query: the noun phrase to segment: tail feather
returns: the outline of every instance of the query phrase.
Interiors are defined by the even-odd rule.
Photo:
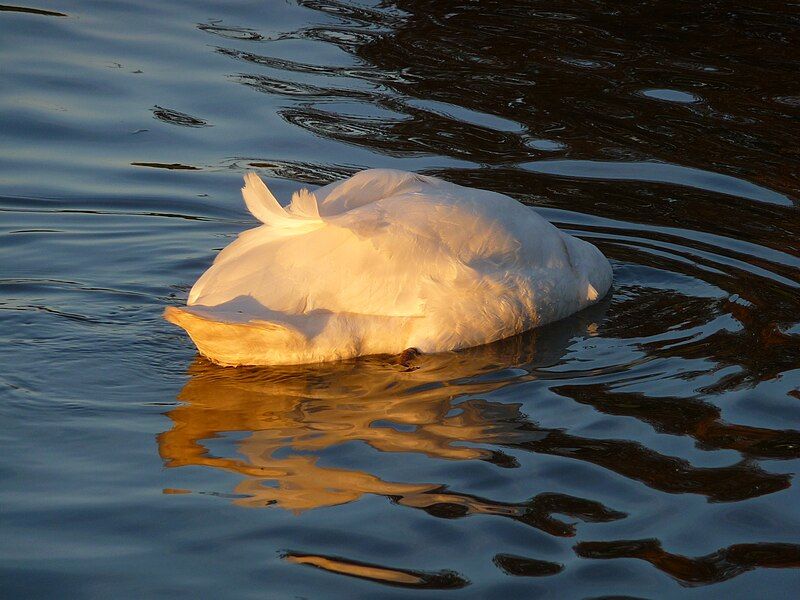
[[[243,197],[247,207],[251,214],[262,222],[266,224],[285,218],[287,215],[274,196],[259,177],[255,173],[249,172],[244,175],[245,186],[242,189]]]
[[[320,220],[320,216],[317,201],[315,194],[304,188],[293,194],[290,209],[296,215],[312,219]]]
[[[297,209],[289,212],[284,209],[260,178],[255,173],[249,172],[244,177],[245,185],[242,189],[242,194],[246,205],[251,214],[264,224],[279,228],[290,228],[307,225],[311,222],[321,222],[317,208],[316,199],[308,190],[301,190],[300,194],[295,194],[295,198],[300,198]]]

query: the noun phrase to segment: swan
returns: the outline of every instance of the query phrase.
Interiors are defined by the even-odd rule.
[[[600,300],[612,286],[611,264],[594,245],[562,232],[530,208],[503,194],[459,186],[436,178],[397,170],[369,169],[311,192],[306,188],[294,193],[288,207],[284,209],[256,173],[246,173],[242,193],[249,212],[263,224],[244,232],[218,254],[211,267],[193,285],[185,307],[166,307],[164,318],[186,330],[202,355],[223,366],[318,363],[376,354],[398,354],[410,348],[430,354],[487,344],[563,318]]]

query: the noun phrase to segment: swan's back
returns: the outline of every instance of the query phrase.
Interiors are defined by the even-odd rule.
[[[455,185],[437,179],[399,171],[378,169],[360,172],[350,179],[320,188],[313,194],[305,190],[294,194],[291,205],[284,211],[257,176],[248,174],[243,192],[249,210],[265,224],[244,233],[220,253],[211,268],[199,279],[189,294],[188,310],[195,317],[221,325],[252,326],[255,321],[289,329],[295,338],[289,348],[263,348],[271,359],[246,358],[248,364],[299,363],[373,353],[395,353],[414,346],[423,351],[442,351],[487,343],[563,317],[591,303],[608,290],[612,279],[609,263],[594,246],[560,232],[532,210],[504,195]]]

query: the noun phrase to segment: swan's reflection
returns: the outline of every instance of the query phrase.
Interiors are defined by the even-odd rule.
[[[603,304],[561,323],[486,346],[453,353],[404,357],[369,357],[341,363],[299,367],[222,369],[199,357],[190,368],[191,377],[178,397],[184,404],[168,413],[174,427],[159,436],[159,451],[169,467],[200,465],[230,470],[246,476],[236,487],[236,503],[248,506],[274,505],[296,511],[351,502],[368,493],[386,496],[400,504],[420,508],[438,516],[454,517],[474,513],[497,514],[524,521],[558,535],[570,535],[573,527],[549,517],[551,512],[577,515],[589,521],[623,516],[591,501],[548,493],[522,504],[507,504],[449,491],[437,483],[391,483],[367,472],[317,465],[319,451],[354,440],[383,452],[414,452],[438,459],[487,461],[502,467],[516,467],[516,461],[496,448],[496,444],[513,440],[516,419],[520,418],[519,406],[455,400],[460,396],[484,394],[529,377],[532,369],[557,363],[572,338],[595,326],[604,309]],[[237,443],[237,457],[212,456],[202,442],[232,432],[249,432],[248,436]]]
[[[248,506],[276,505],[294,512],[355,501],[365,494],[380,495],[438,517],[451,518],[475,514],[492,514],[517,520],[556,535],[572,535],[573,527],[552,517],[554,512],[592,521],[606,521],[624,516],[590,500],[548,492],[523,503],[506,503],[457,492],[436,483],[386,481],[366,471],[318,465],[319,454],[329,448],[356,440],[382,452],[420,453],[435,459],[487,461],[501,467],[517,467],[516,460],[500,449],[553,455],[589,462],[662,491],[703,494],[713,501],[733,501],[773,492],[789,486],[789,476],[769,474],[750,461],[718,468],[699,468],[682,459],[660,454],[634,441],[581,438],[563,430],[543,428],[522,414],[519,404],[489,401],[479,398],[506,385],[537,377],[544,368],[558,363],[573,338],[595,328],[605,306],[599,306],[563,322],[487,346],[454,353],[405,357],[374,357],[342,363],[315,366],[271,368],[219,368],[199,358],[190,368],[191,378],[178,397],[184,404],[167,413],[174,426],[159,436],[159,451],[169,467],[200,465],[233,471],[246,477],[236,486],[236,503]],[[203,443],[232,432],[246,432],[246,437],[237,442],[237,456],[213,456]],[[632,410],[629,415],[647,420],[649,416]],[[680,413],[681,403],[675,402],[671,407]]]
[[[175,425],[159,437],[159,449],[168,466],[200,465],[231,470],[247,477],[236,486],[236,503],[248,506],[276,505],[296,511],[351,502],[368,493],[385,496],[400,504],[425,510],[435,516],[452,518],[474,513],[495,514],[519,520],[557,535],[571,535],[573,527],[550,517],[553,512],[577,516],[586,520],[607,520],[624,516],[591,501],[558,494],[542,494],[524,504],[503,503],[449,491],[437,483],[392,483],[363,471],[318,466],[316,452],[350,441],[360,441],[381,452],[413,452],[440,459],[488,461],[502,467],[516,467],[514,459],[495,448],[479,446],[512,440],[515,419],[521,417],[517,405],[476,403],[455,401],[459,396],[487,393],[530,376],[531,369],[557,363],[572,337],[594,326],[604,307],[600,307],[553,326],[489,345],[456,353],[417,356],[371,357],[340,363],[314,366],[271,368],[219,368],[199,357],[190,368],[191,377],[178,398],[185,404],[167,413]],[[232,431],[250,433],[236,445],[240,458],[211,456],[202,442]]]

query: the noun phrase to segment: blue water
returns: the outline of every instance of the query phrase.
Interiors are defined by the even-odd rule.
[[[58,2],[0,8],[0,595],[10,598],[190,597],[281,598],[598,598],[793,598],[800,586],[800,501],[795,474],[800,466],[800,186],[797,10],[783,3],[585,3],[301,0],[296,2]],[[412,358],[378,357],[317,367],[224,369],[199,358],[187,337],[160,317],[165,306],[184,304],[188,290],[221,248],[254,223],[238,195],[243,172],[256,169],[284,203],[299,186],[325,184],[370,166],[406,169],[509,194],[575,235],[595,242],[612,261],[616,281],[610,296],[594,308],[542,330],[466,352]]]

